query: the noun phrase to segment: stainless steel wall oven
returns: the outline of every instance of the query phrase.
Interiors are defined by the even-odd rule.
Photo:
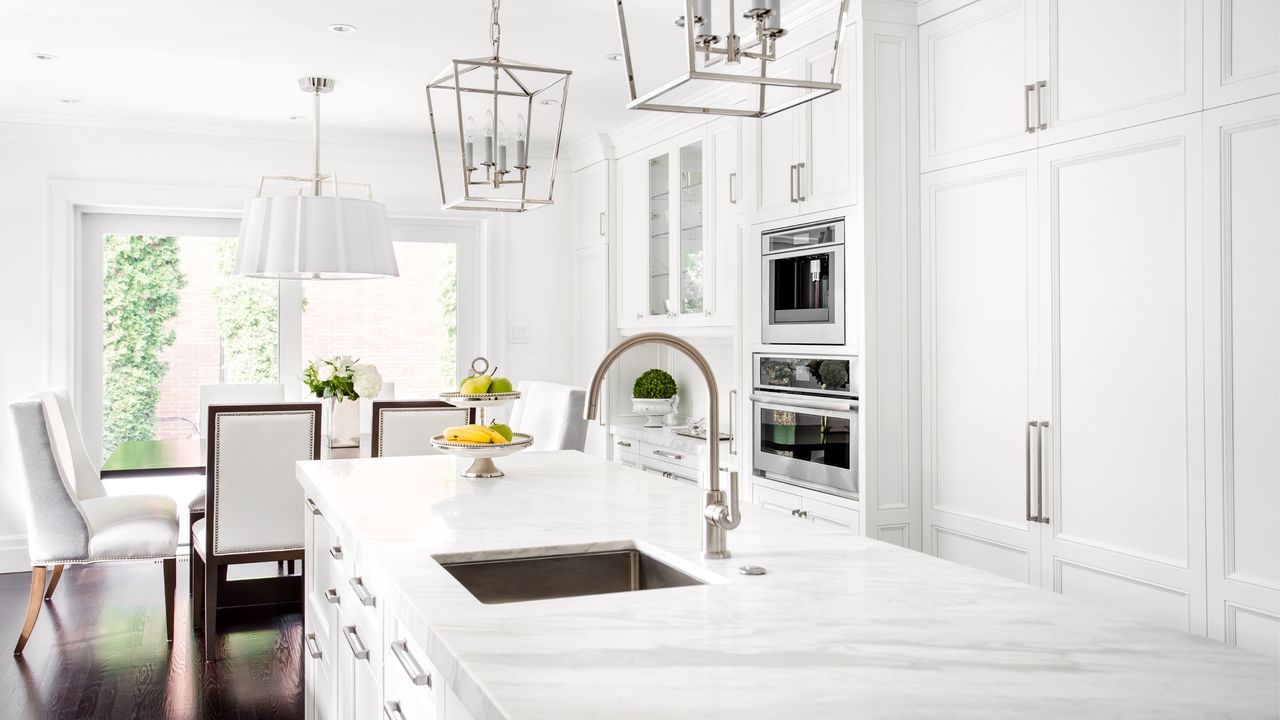
[[[767,344],[806,344],[843,345],[845,341],[845,251],[844,220],[833,221],[770,231],[762,233],[762,341]]]

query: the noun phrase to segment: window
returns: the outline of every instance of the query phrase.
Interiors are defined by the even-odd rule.
[[[470,317],[470,282],[479,222],[404,220],[390,223],[400,270],[399,278],[358,281],[269,281],[232,275],[239,219],[88,213],[81,216],[80,276],[100,281],[82,283],[77,303],[79,335],[73,395],[91,456],[101,464],[122,441],[197,437],[200,385],[219,383],[284,383],[288,401],[308,399],[301,378],[304,363],[318,356],[351,355],[376,366],[399,398],[428,398],[453,387],[458,370],[459,347],[470,349],[476,337]]]

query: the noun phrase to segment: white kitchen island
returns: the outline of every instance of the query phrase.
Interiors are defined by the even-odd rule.
[[[573,452],[530,452],[503,459],[504,479],[458,478],[459,461],[448,456],[300,462],[297,474],[308,498],[307,603],[307,709],[309,717],[508,720],[929,718],[1276,718],[1280,710],[1280,669],[1273,660],[911,551],[759,508],[743,506],[743,524],[729,534],[730,560],[701,560],[701,493],[691,486]],[[481,604],[432,557],[496,557],[513,549],[556,548],[566,552],[631,545],[701,579],[706,585],[503,604]],[[764,566],[764,576],[739,575],[742,565]]]

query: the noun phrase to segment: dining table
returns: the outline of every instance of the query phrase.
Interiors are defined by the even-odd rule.
[[[123,441],[111,452],[102,466],[101,473],[104,477],[132,475],[204,473],[207,457],[207,445],[205,439],[197,437]],[[371,437],[369,433],[361,433],[359,447],[346,447],[330,448],[322,444],[322,459],[362,458],[371,456]]]

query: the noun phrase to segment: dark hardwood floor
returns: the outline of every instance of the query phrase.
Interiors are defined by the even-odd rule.
[[[303,717],[301,612],[262,612],[235,620],[219,618],[225,659],[205,664],[190,623],[186,560],[179,563],[174,643],[166,643],[162,567],[158,563],[125,563],[67,567],[52,601],[46,601],[23,657],[10,655],[24,618],[31,574],[0,574],[0,718],[108,719],[197,718],[284,720]]]

